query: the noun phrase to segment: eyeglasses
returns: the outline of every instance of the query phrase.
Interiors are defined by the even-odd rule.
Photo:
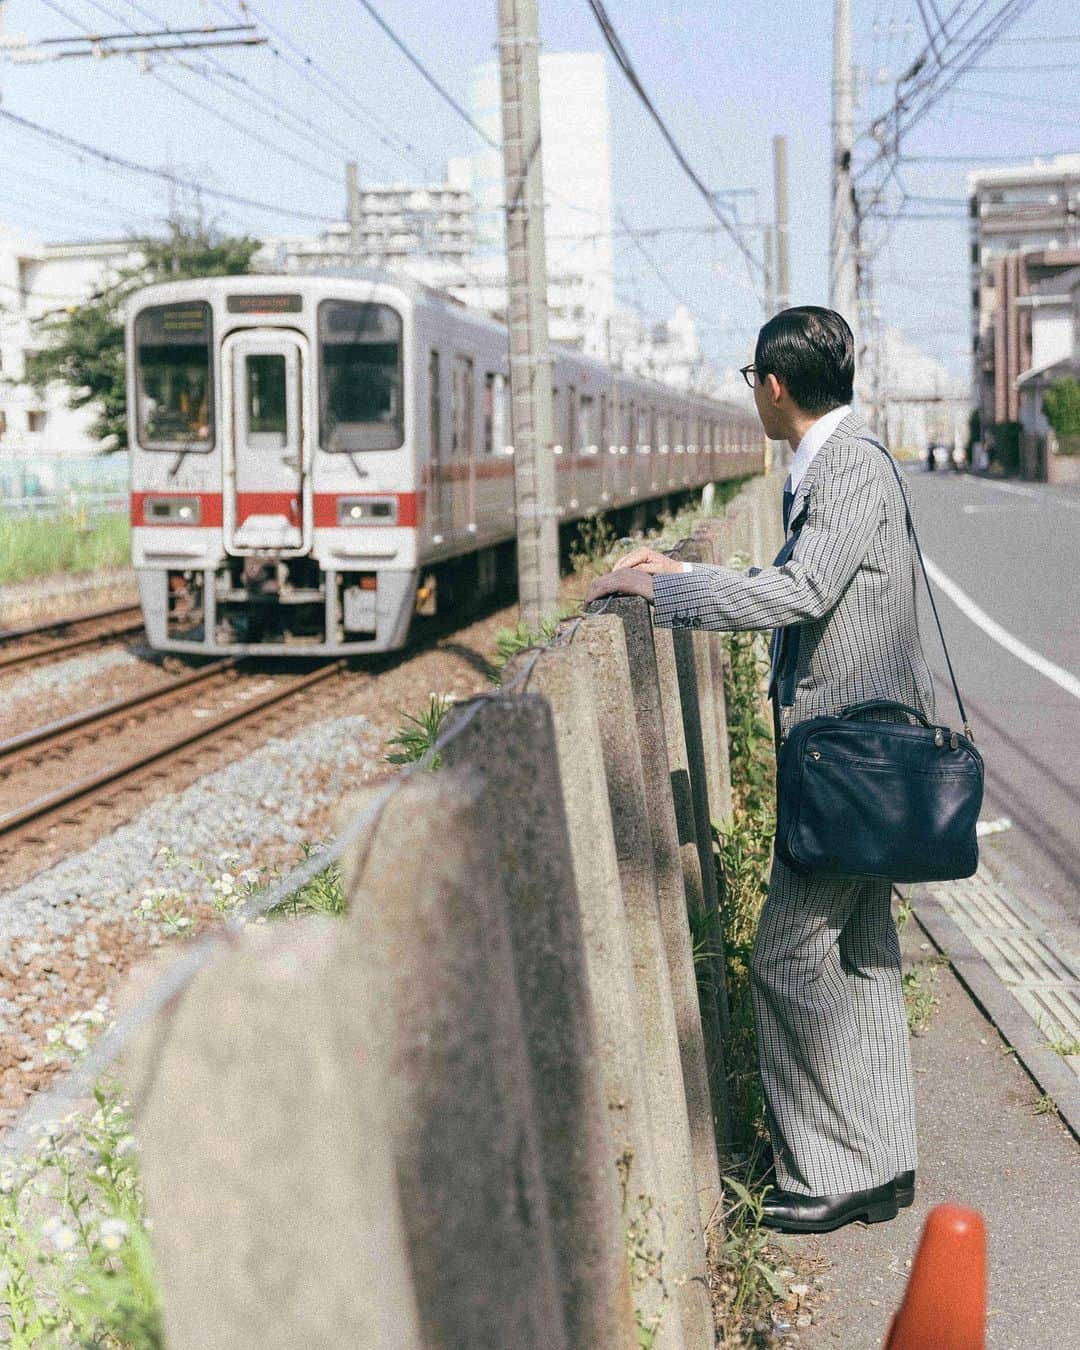
[[[752,363],[740,368],[739,373],[742,375],[747,385],[752,389],[755,387],[756,377],[756,368]]]

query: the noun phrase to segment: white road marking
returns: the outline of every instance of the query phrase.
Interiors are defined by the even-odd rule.
[[[953,601],[959,609],[992,639],[1012,654],[1080,701],[1080,679],[1036,652],[1010,633],[987,614],[954,582],[943,573],[929,558],[924,556],[927,573],[937,587]]]
[[[1080,501],[1075,501],[1063,496],[1047,493],[1035,487],[1026,487],[1016,484],[1000,482],[989,478],[981,478],[977,480],[983,486],[1002,492],[1035,500],[1042,504],[1056,505],[1075,510],[1080,509]]]
[[[976,837],[983,837],[1007,831],[1013,825],[1009,818],[1003,817],[990,820],[979,820],[976,825]]]
[[[1026,510],[1038,510],[1038,503],[1023,505],[995,502],[993,503],[965,504],[962,509],[964,514],[972,514],[985,512],[1006,511],[1011,513]]]

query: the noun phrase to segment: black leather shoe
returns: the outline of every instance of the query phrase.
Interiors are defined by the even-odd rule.
[[[846,1194],[817,1197],[776,1190],[766,1195],[763,1203],[762,1226],[790,1232],[828,1232],[856,1220],[872,1223],[886,1221],[895,1217],[898,1211],[896,1182],[890,1181],[877,1187]]]
[[[904,1208],[913,1205],[915,1185],[915,1170],[898,1173],[895,1179],[896,1198],[898,1206]]]

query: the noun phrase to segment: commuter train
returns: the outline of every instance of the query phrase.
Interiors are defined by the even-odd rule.
[[[131,297],[126,327],[133,555],[149,642],[156,649],[210,654],[321,655],[389,651],[405,644],[414,612],[430,613],[465,595],[483,597],[513,575],[515,523],[507,329],[438,292],[385,275],[352,272],[210,278],[149,286]],[[622,526],[642,525],[649,510],[709,482],[760,471],[764,449],[760,431],[748,410],[678,393],[658,383],[624,375],[580,354],[554,349],[556,481],[562,522],[611,511]]]

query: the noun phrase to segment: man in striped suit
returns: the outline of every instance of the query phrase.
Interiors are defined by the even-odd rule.
[[[933,718],[933,690],[917,627],[913,552],[902,495],[886,456],[851,410],[854,363],[852,332],[840,314],[807,306],[785,310],[766,323],[758,335],[754,363],[743,370],[768,437],[788,440],[795,452],[782,506],[788,543],[772,567],[744,571],[676,561],[647,547],[635,550],[590,588],[589,600],[608,594],[640,594],[654,603],[657,625],[725,630],[774,629],[770,691],[781,738],[797,723],[873,698],[905,702]],[[792,1231],[828,1231],[854,1219],[887,1220],[913,1199],[916,1153],[910,1061],[897,934],[891,915],[889,882],[796,877],[775,857],[750,965],[758,1044],[778,1186],[765,1200],[765,1223]]]

